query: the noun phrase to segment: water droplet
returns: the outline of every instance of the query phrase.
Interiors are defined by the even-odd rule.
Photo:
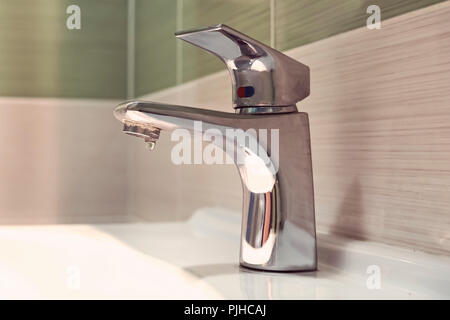
[[[151,151],[155,148],[156,142],[152,141],[147,141],[146,144],[147,149]]]

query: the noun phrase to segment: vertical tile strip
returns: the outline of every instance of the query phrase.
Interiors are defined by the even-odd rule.
[[[275,31],[276,26],[275,23],[276,23],[275,18],[275,9],[276,11],[275,4],[275,0],[270,0],[270,46],[274,48],[275,48],[276,43],[275,34],[276,34]]]
[[[174,36],[177,26],[176,18],[177,6],[177,1],[157,0],[135,0],[136,4],[136,43],[135,60],[136,65],[135,72],[135,96],[140,96],[166,88],[175,86],[177,84],[176,79],[177,41]]]
[[[181,41],[177,41],[176,48],[176,81],[177,85],[182,83],[183,79],[183,49]],[[183,29],[183,0],[177,0],[176,11],[176,25],[177,31],[179,31]]]
[[[136,10],[136,5],[135,0],[128,0],[127,33],[127,99],[133,99],[136,95],[135,89],[136,83]],[[126,170],[127,178],[127,186],[125,189],[125,204],[126,215],[134,215],[136,211],[135,206],[135,187],[134,182],[136,178],[134,170]],[[131,144],[127,144],[126,160],[128,165],[134,163],[135,163],[135,154]]]
[[[135,30],[136,26],[135,15],[136,10],[135,9],[135,0],[128,0],[128,4],[127,31],[127,74],[127,99],[131,99],[135,97],[134,89],[135,87]]]

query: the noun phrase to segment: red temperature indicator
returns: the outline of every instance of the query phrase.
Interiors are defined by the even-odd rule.
[[[245,98],[253,96],[255,91],[253,87],[251,86],[246,86],[242,87],[239,87],[237,91],[237,94],[239,98]]]

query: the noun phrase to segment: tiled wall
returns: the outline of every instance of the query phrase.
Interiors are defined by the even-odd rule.
[[[224,69],[222,63],[212,55],[176,39],[173,35],[174,31],[225,23],[265,43],[282,50],[290,49],[366,25],[367,14],[366,10],[369,5],[375,4],[381,6],[382,20],[442,1],[443,0],[344,0],[340,1],[320,0],[151,0],[136,0],[136,95],[139,96],[195,79]]]
[[[370,31],[364,28],[367,1],[339,1],[339,5],[327,6],[325,1],[251,0],[136,0],[136,49],[135,90],[138,97],[153,91],[152,100],[232,111],[229,76],[226,72],[191,81],[224,68],[216,58],[175,39],[173,31],[224,22],[282,50],[301,46],[288,53],[311,66],[312,94],[299,107],[310,113],[318,225],[319,230],[339,233],[346,236],[404,245],[411,248],[446,254],[450,253],[449,230],[448,132],[446,128],[449,101],[448,92],[448,42],[450,11],[448,5],[404,13],[439,1],[369,1],[381,5],[382,18],[405,14],[391,20],[383,20],[383,29]],[[233,166],[175,166],[170,161],[171,142],[164,132],[153,153],[148,152],[137,139],[123,135],[110,110],[120,100],[28,100],[4,98],[0,103],[2,110],[0,172],[0,223],[73,221],[80,222],[86,217],[100,221],[123,220],[126,213],[135,213],[150,220],[169,220],[186,218],[197,208],[207,206],[224,206],[239,211],[241,206],[241,188],[238,174]],[[0,0],[0,96],[112,98],[124,99],[126,95],[127,0],[28,0]],[[65,7],[75,2],[82,7],[82,32],[65,29]],[[157,92],[177,84],[182,86]]]
[[[366,11],[369,5],[378,5],[381,10],[381,18],[383,20],[427,6],[444,0],[342,0],[338,1],[320,0],[275,0],[275,40],[277,49],[286,50],[327,38],[334,35],[357,28],[365,25],[368,15]]]
[[[0,96],[88,98],[126,98],[126,64],[127,0],[0,0]],[[69,30],[66,26],[67,13],[66,8],[72,4],[77,4],[81,9],[81,30]]]
[[[2,114],[0,121],[0,224],[37,223],[63,223],[110,222],[126,220],[127,178],[127,141],[121,130],[121,126],[112,115],[112,108],[120,102],[116,100],[41,98],[10,98],[0,97],[0,109]]]
[[[382,30],[371,30],[363,27],[289,50],[287,54],[310,66],[311,72],[311,95],[297,105],[300,110],[308,112],[310,120],[317,225],[318,231],[338,234],[347,238],[377,241],[440,254],[450,255],[450,128],[450,0],[383,21]],[[166,220],[187,218],[196,208],[217,205],[240,211],[242,198],[238,172],[233,166],[176,166],[170,162],[170,151],[173,144],[165,133],[153,152],[148,152],[138,140],[130,137],[132,166],[129,178],[130,202],[134,203],[136,213],[150,220]],[[146,96],[148,100],[210,108],[231,112],[231,93],[229,74],[224,71],[185,84]]]
[[[113,107],[126,98],[127,38],[127,0],[0,0],[0,136],[0,224],[75,222],[107,222],[127,220],[126,201],[127,145],[120,125],[112,115]],[[81,9],[81,30],[68,30],[66,26],[67,6],[77,4]]]

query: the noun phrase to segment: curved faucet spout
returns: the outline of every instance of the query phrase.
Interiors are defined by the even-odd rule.
[[[274,186],[278,169],[278,157],[269,157],[268,150],[278,150],[275,139],[271,140],[272,145],[268,149],[266,137],[262,136],[253,128],[247,128],[245,122],[254,118],[252,116],[213,111],[187,107],[146,102],[133,101],[119,105],[115,111],[116,118],[124,123],[124,131],[129,134],[143,138],[147,141],[157,142],[160,130],[173,131],[179,129],[180,131],[187,130],[195,135],[200,133],[200,139],[209,141],[224,152],[227,157],[222,163],[235,164],[239,170],[242,181],[246,188],[253,192],[269,192]]]
[[[247,267],[264,270],[281,271],[304,270],[315,270],[317,264],[311,158],[309,140],[308,114],[296,112],[281,114],[254,115],[228,113],[180,106],[138,101],[131,101],[119,105],[114,112],[117,119],[124,123],[124,130],[133,135],[153,140],[159,130],[173,131],[177,129],[186,130],[192,133],[199,133],[224,151],[229,159],[237,165],[240,175],[244,192],[240,263]]]

